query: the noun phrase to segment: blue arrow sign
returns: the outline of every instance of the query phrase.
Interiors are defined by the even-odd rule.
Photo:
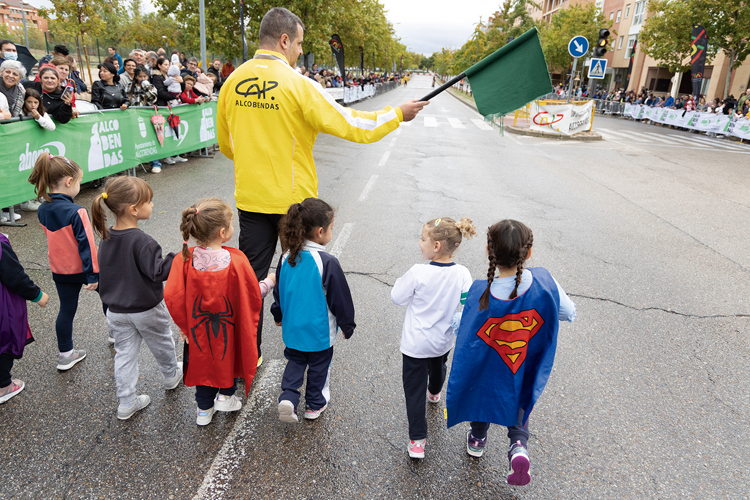
[[[588,52],[589,47],[589,43],[587,39],[583,36],[577,36],[570,40],[568,47],[569,52],[573,58],[577,58],[581,57]]]

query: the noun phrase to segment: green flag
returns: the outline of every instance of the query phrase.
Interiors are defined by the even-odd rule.
[[[522,107],[532,100],[553,91],[545,59],[538,36],[538,30],[534,27],[465,71],[468,78],[478,111],[485,116],[508,113]]]

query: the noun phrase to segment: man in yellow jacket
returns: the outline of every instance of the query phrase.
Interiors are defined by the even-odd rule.
[[[218,141],[223,154],[235,162],[235,195],[240,221],[239,247],[247,256],[259,281],[267,276],[276,246],[279,220],[292,204],[318,195],[318,182],[313,156],[313,147],[318,133],[322,132],[360,143],[376,142],[400,126],[400,122],[413,120],[427,102],[408,101],[395,109],[389,106],[377,112],[363,112],[342,107],[319,85],[295,71],[294,66],[302,51],[304,25],[298,17],[285,8],[273,8],[266,13],[260,25],[260,47],[253,58],[236,69],[225,81],[218,102]],[[260,356],[262,310],[258,331],[258,351]]]

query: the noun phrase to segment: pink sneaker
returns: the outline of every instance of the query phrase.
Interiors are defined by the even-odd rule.
[[[7,387],[0,390],[0,404],[4,403],[21,392],[24,388],[25,384],[22,380],[16,379],[12,379],[11,384]]]
[[[440,392],[436,394],[433,394],[429,392],[429,390],[428,389],[427,396],[429,402],[434,404],[439,402],[441,398],[441,396]]]
[[[509,485],[521,486],[529,484],[530,480],[530,462],[528,453],[525,447],[519,441],[512,445],[508,453],[509,461],[509,469],[507,479]]]
[[[408,447],[408,453],[411,458],[424,458],[425,454],[424,450],[426,439],[420,439],[422,440],[410,441]]]

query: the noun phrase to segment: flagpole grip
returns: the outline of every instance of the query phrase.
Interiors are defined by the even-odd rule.
[[[446,90],[467,76],[463,72],[450,80],[427,95],[422,98],[417,101],[419,102],[428,101],[439,94]]]

